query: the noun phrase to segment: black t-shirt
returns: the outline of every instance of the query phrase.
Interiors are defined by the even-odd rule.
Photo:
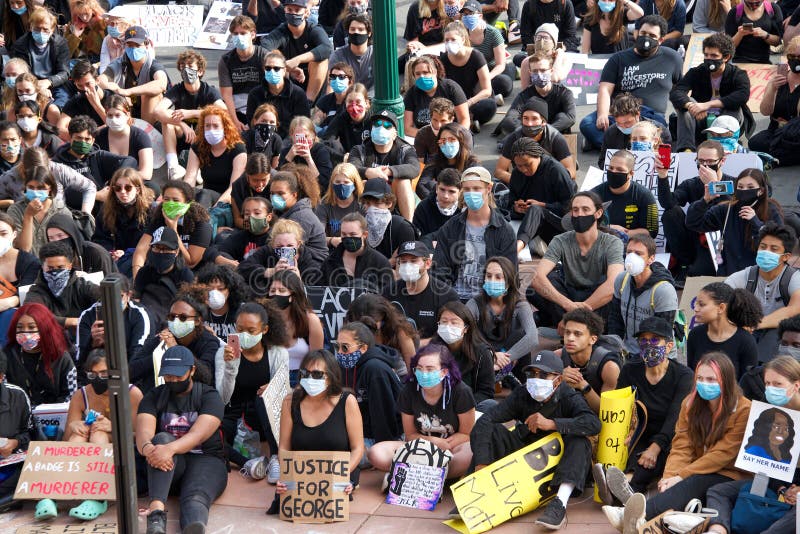
[[[232,233],[226,238],[217,244],[218,252],[228,254],[234,259],[241,262],[254,253],[256,249],[265,245],[269,239],[269,232],[259,235],[255,235],[245,230],[237,230]]]
[[[228,335],[236,332],[235,325],[235,311],[229,310],[228,312],[221,315],[216,315],[215,312],[209,309],[208,319],[206,323],[208,327],[210,327],[216,337],[227,343]],[[241,361],[245,361],[243,357]]]
[[[206,249],[211,243],[213,230],[208,221],[195,223],[195,227],[191,234],[186,233],[183,224],[178,223],[178,235],[188,251],[188,246],[195,245]],[[156,241],[156,234],[160,235],[160,229],[164,229],[164,221],[162,217],[158,216],[148,223],[144,233],[153,236],[153,241]]]
[[[457,66],[452,63],[446,53],[442,52],[439,57],[445,67],[447,78],[457,83],[463,90],[466,97],[470,98],[476,94],[479,90],[479,82],[478,71],[487,64],[483,54],[473,48],[466,64],[462,66]]]
[[[256,362],[252,362],[242,355],[240,359],[239,369],[235,381],[235,385],[231,400],[231,404],[237,404],[243,402],[256,400],[260,402],[257,398],[257,392],[260,387],[269,382],[270,378],[270,368],[268,355],[265,350],[261,359]]]
[[[95,121],[99,125],[104,124],[104,121],[91,105],[87,99],[85,93],[79,92],[68,100],[65,104],[62,110],[62,113],[71,117],[75,117],[79,115],[87,115]],[[107,90],[102,90],[103,94],[101,100],[112,93]]]
[[[658,208],[655,198],[650,190],[636,182],[631,182],[629,188],[623,194],[616,194],[611,191],[606,181],[591,190],[599,195],[604,202],[611,201],[611,205],[606,209],[610,224],[622,226],[627,229],[647,229],[653,238],[657,235],[659,224]]]
[[[280,135],[276,132],[271,134],[268,139],[263,139],[256,130],[252,128],[241,133],[243,142],[244,141],[248,155],[257,152],[263,153],[269,157],[270,161],[275,157],[279,156],[283,143]]]
[[[554,128],[548,125],[545,125],[544,133],[537,143],[550,155],[554,158],[559,161],[571,156],[571,152],[565,138]],[[503,142],[502,156],[513,161],[512,154],[513,143],[523,137],[522,129],[518,128],[506,137]]]
[[[748,332],[738,327],[735,334],[722,343],[711,341],[708,336],[708,325],[700,325],[690,330],[687,340],[687,366],[693,370],[702,356],[708,352],[717,351],[725,353],[731,360],[736,370],[737,382],[749,367],[757,365],[758,351],[754,337]]]
[[[319,126],[325,126],[329,124],[337,113],[344,110],[344,105],[336,103],[336,94],[332,92],[320,96],[315,105],[316,109],[317,108],[325,114],[325,118]]]
[[[609,58],[601,73],[601,82],[606,82],[614,84],[612,99],[623,92],[630,92],[635,96],[642,99],[644,105],[648,106],[659,113],[664,114],[666,110],[669,94],[674,84],[678,82],[682,76],[682,58],[673,50],[661,45],[652,56],[646,58],[636,53],[632,48],[616,53]]]
[[[217,88],[201,81],[200,87],[197,93],[193,94],[188,91],[183,83],[179,83],[173,86],[165,93],[164,98],[168,99],[173,103],[172,109],[184,109],[191,110],[200,109],[208,105],[211,105],[222,98]],[[197,119],[183,119],[188,124],[194,127],[197,123]]]
[[[241,60],[235,49],[223,55],[219,60],[218,69],[219,83],[220,87],[231,87],[234,95],[245,95],[241,102],[236,104],[237,110],[243,111],[246,104],[246,96],[253,88],[261,86],[264,77],[263,72],[264,59],[269,52],[260,46],[256,46],[253,55],[245,61]]]
[[[404,96],[404,103],[406,111],[411,111],[414,118],[414,124],[418,129],[430,123],[430,103],[433,98],[441,97],[449,99],[456,106],[463,104],[468,100],[464,91],[454,81],[447,79],[440,79],[436,89],[432,97],[415,86],[409,89]]]
[[[427,46],[442,43],[444,39],[443,34],[444,23],[434,11],[432,18],[421,18],[419,15],[418,3],[414,2],[409,7],[407,14],[407,19],[403,37],[408,41],[418,39],[422,44]]]
[[[779,124],[776,119],[790,120],[798,116],[798,107],[800,104],[800,91],[796,87],[794,91],[790,91],[790,85],[787,83],[777,88],[774,104],[774,107],[769,127],[771,129],[777,128]]]
[[[260,193],[252,189],[249,185],[246,176],[243,176],[234,181],[231,187],[231,197],[233,202],[241,213],[243,202],[246,198],[253,197],[259,197],[270,200],[270,195],[269,186],[265,187]]]
[[[152,140],[143,130],[135,126],[131,126],[130,129],[128,151],[128,155],[132,157],[138,161],[140,149],[152,148]],[[96,143],[102,150],[109,150],[109,128],[103,128],[97,132]]]
[[[459,300],[458,295],[450,285],[431,275],[427,288],[420,293],[415,295],[408,294],[405,281],[399,280],[386,289],[384,296],[394,304],[399,307],[407,319],[413,320],[421,338],[430,338],[436,333],[437,329],[436,315],[441,306],[449,302]]]
[[[777,35],[782,38],[783,34],[783,17],[781,9],[774,1],[772,7],[774,12],[771,16],[765,8],[759,20],[751,20],[744,11],[737,21],[737,10],[735,6],[728,12],[725,22],[725,33],[731,36],[735,35],[742,23],[752,23],[755,28],[760,28],[772,35]],[[750,35],[745,35],[740,42],[736,49],[733,61],[739,63],[770,63],[770,46],[766,40]]]
[[[227,149],[218,157],[209,152],[209,164],[201,169],[204,183],[204,188],[209,189],[221,194],[226,190],[231,183],[231,171],[233,167],[233,160],[240,154],[246,154],[246,149],[244,144],[240,142],[235,145],[232,149]],[[198,144],[194,144],[191,149],[199,156]]]
[[[458,432],[460,426],[458,416],[475,408],[475,402],[471,389],[461,381],[453,388],[443,409],[441,399],[433,405],[428,404],[423,398],[422,389],[418,390],[416,383],[410,382],[402,388],[398,401],[398,408],[401,413],[413,416],[415,428],[421,435],[447,438]]]
[[[185,435],[201,415],[210,415],[222,421],[224,414],[224,406],[220,395],[213,387],[195,381],[191,389],[200,388],[199,394],[192,391],[182,397],[170,395],[167,405],[159,412],[158,401],[162,393],[167,387],[166,385],[159,386],[146,393],[139,404],[139,413],[153,415],[157,420],[157,432],[166,432],[172,435],[177,439]],[[223,444],[219,432],[215,432],[198,448],[191,450],[189,454],[204,454],[224,458]]]

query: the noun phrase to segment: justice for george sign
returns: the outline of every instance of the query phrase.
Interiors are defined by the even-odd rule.
[[[280,451],[281,481],[287,485],[288,491],[280,496],[280,519],[297,523],[324,523],[349,521],[349,497],[344,491],[350,483],[349,474],[350,453],[346,452],[322,451]]]
[[[15,499],[39,499],[44,498],[68,500],[88,499],[101,500],[115,500],[113,445],[80,444],[65,442],[35,441],[30,443],[28,452],[14,496]]]
[[[51,525],[45,524],[33,525],[21,527],[16,530],[16,534],[117,534],[116,522],[102,521],[100,522],[88,522],[79,524],[61,525]]]

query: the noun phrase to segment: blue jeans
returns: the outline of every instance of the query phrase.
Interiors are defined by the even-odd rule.
[[[597,119],[596,111],[586,116],[580,123],[580,131],[586,140],[591,144],[593,148],[601,148],[605,132],[598,129],[596,125]],[[641,119],[653,121],[664,127],[668,126],[663,114],[657,112],[650,107],[642,105],[640,114]],[[609,115],[609,126],[615,124],[614,118]]]

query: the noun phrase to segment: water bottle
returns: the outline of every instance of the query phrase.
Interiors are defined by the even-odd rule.
[[[685,45],[681,44],[678,49],[677,51],[681,58],[684,58],[685,56],[686,51],[684,46]]]

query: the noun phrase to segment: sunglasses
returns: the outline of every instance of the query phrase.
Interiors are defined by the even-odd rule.
[[[265,71],[279,72],[284,69],[284,67],[276,66],[266,66],[264,67]]]
[[[322,379],[326,376],[326,372],[319,370],[311,370],[311,371],[304,369],[299,369],[299,374],[300,378],[308,378],[310,377],[317,380]]]
[[[86,372],[86,376],[88,380],[101,379],[108,379],[109,375],[107,371],[101,371],[97,373],[93,372]]]
[[[115,185],[113,188],[114,191],[118,193],[123,191],[128,192],[130,192],[135,187],[130,184],[127,184],[123,185]]]
[[[349,76],[345,74],[330,74],[329,77],[330,80],[334,80],[334,79],[343,81],[349,79]]]
[[[169,321],[174,321],[176,318],[182,322],[188,321],[187,320],[196,318],[199,316],[195,315],[180,314],[168,313],[167,317]]]
[[[527,378],[549,379],[552,377],[557,376],[557,375],[540,370],[536,369],[532,369],[527,371],[526,369],[525,374]]]
[[[348,354],[351,352],[351,349],[355,350],[356,346],[350,346],[349,344],[332,341],[330,346],[337,352]]]
[[[383,127],[387,129],[393,128],[395,126],[389,121],[381,120],[377,120],[373,122],[373,125],[379,126]]]

